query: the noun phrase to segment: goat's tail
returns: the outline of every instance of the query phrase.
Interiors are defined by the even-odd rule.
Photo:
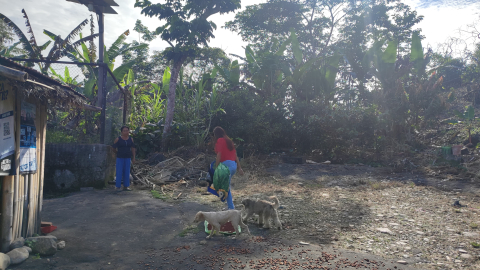
[[[275,196],[270,196],[269,199],[273,199],[275,201],[274,206],[275,209],[278,209],[280,205],[278,198]]]
[[[245,210],[245,205],[243,204],[238,204],[237,207],[241,207],[244,208],[239,211],[241,211]]]

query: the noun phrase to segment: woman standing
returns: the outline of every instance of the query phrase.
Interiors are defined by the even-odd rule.
[[[243,175],[244,173],[242,169],[238,158],[236,152],[233,142],[226,134],[223,128],[218,126],[214,128],[214,134],[216,142],[215,147],[216,156],[215,169],[221,163],[228,167],[230,172],[230,176],[229,183],[231,182],[231,179],[238,169],[240,175]],[[233,199],[231,192],[231,188],[229,187],[228,195],[227,200],[228,209],[234,209]]]
[[[117,149],[116,168],[116,185],[115,190],[121,191],[122,178],[123,180],[124,191],[131,191],[130,187],[130,165],[135,162],[135,145],[132,138],[129,135],[129,128],[126,126],[121,126],[121,136],[115,139],[113,147]]]

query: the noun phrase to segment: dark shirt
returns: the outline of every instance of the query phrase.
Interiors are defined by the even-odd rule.
[[[117,148],[117,158],[132,158],[132,153],[131,148],[134,147],[135,147],[135,145],[131,137],[130,136],[127,140],[123,140],[120,135],[118,138],[117,144],[116,142],[113,146],[115,148]]]

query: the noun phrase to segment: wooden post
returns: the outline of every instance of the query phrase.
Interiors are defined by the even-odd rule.
[[[29,191],[28,198],[29,196],[28,213],[28,223],[26,233],[26,237],[28,237],[32,236],[34,228],[35,222],[35,210],[34,212],[36,202],[34,196],[35,198],[35,184],[37,176],[37,174],[33,174],[35,175],[32,175],[32,181],[30,182]]]
[[[19,207],[18,214],[18,221],[17,232],[15,239],[22,236],[23,221],[24,215],[23,216],[24,209],[25,189],[25,184],[26,180],[28,177],[28,175],[21,175],[19,183],[20,189],[18,194],[21,196],[19,196],[18,209]]]
[[[2,213],[1,217],[2,217],[1,221],[2,231],[2,242],[1,251],[5,253],[9,251],[9,246],[12,241],[12,237],[13,209],[13,200],[14,180],[14,176],[5,176],[3,180],[2,191]],[[15,165],[18,166],[18,164]]]
[[[14,240],[16,236],[18,223],[18,200],[19,182],[19,174],[15,175],[14,185],[13,198],[13,222],[12,227],[13,225],[12,237],[13,239],[11,240]]]
[[[98,71],[99,72],[98,77],[99,79],[97,100],[99,101],[99,105],[102,109],[100,117],[100,143],[103,144],[105,143],[106,114],[106,69],[107,67],[103,65],[104,61],[104,15],[102,12],[98,12],[99,41],[99,57],[98,61],[100,65]]]
[[[41,222],[41,214],[43,203],[43,196],[44,176],[45,156],[46,134],[46,125],[47,119],[46,106],[42,106],[42,111],[40,115],[41,119],[39,127],[38,127],[41,132],[41,142],[40,146],[41,152],[41,158],[37,165],[40,170],[38,171],[39,177],[39,182],[38,180],[39,185],[37,191],[38,191],[37,216],[37,224],[35,230],[37,234],[40,234]]]
[[[28,79],[28,75],[26,72],[20,71],[6,67],[2,65],[0,65],[0,75],[9,78],[19,81],[24,82]]]
[[[2,248],[1,246],[3,252],[8,252],[10,244],[13,240],[14,232],[13,227],[15,218],[14,213],[14,202],[15,198],[14,195],[15,188],[15,184],[18,180],[19,172],[19,164],[20,154],[19,150],[20,146],[20,107],[21,105],[19,91],[18,89],[14,89],[15,93],[15,105],[14,114],[15,122],[14,126],[15,138],[15,164],[16,176],[8,176],[4,177],[4,184],[2,187],[3,192],[2,213]]]
[[[29,211],[30,213],[29,208],[30,195],[29,197],[31,186],[32,178],[32,174],[28,174],[25,178],[24,187],[23,209],[22,221],[22,225],[21,236],[25,238],[27,234],[27,231],[29,223]]]

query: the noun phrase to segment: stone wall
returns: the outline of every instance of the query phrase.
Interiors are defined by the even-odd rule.
[[[111,146],[100,144],[46,144],[45,175],[44,192],[52,192],[73,190],[77,190],[82,187],[92,187],[101,188],[106,186],[108,181],[113,181],[115,174],[115,161],[116,163],[115,152]]]

